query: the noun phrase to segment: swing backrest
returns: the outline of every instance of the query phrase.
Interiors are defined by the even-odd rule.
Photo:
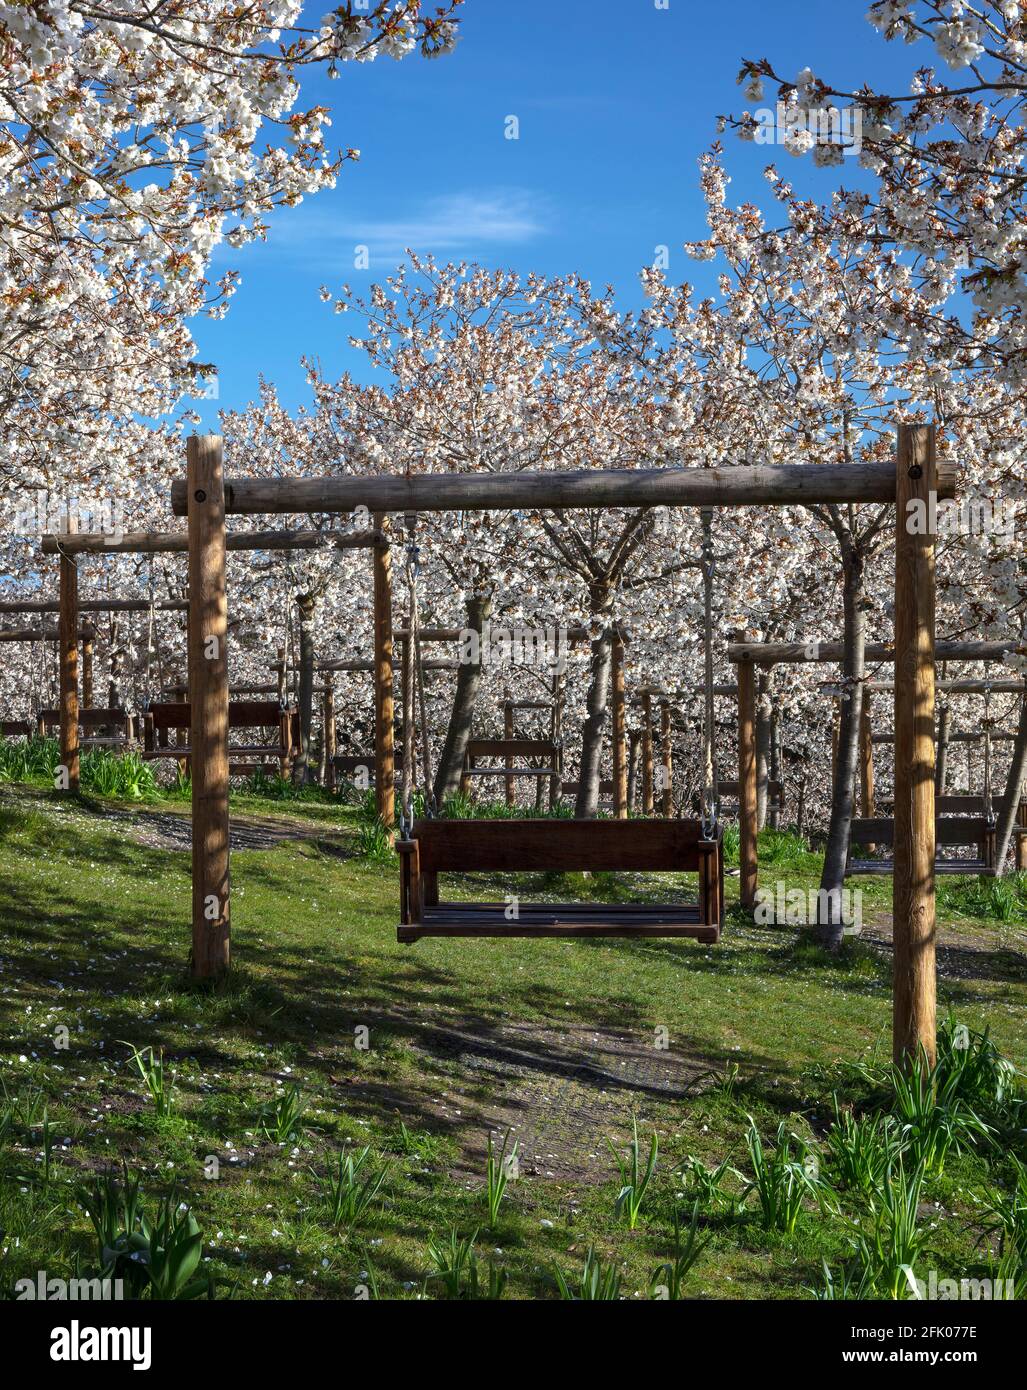
[[[279,726],[282,710],[277,701],[230,700],[228,717],[229,729]],[[155,730],[166,730],[189,729],[191,722],[191,710],[189,702],[152,703],[147,712]]]
[[[491,821],[424,819],[414,822],[411,838],[417,841],[421,873],[430,874],[461,871],[507,872],[528,871],[696,871],[710,843],[697,820],[607,820],[523,819]]]

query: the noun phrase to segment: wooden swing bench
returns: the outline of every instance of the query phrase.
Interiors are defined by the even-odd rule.
[[[365,754],[334,754],[330,760],[334,769],[350,780],[359,772],[366,773],[370,784],[374,784],[376,763],[375,753]],[[401,771],[403,764],[403,751],[401,746],[396,745],[393,755],[393,764],[396,771]]]
[[[784,788],[783,783],[776,779],[768,779],[767,786],[767,811],[777,813],[783,816],[785,811]],[[718,798],[733,804],[733,812],[737,814],[737,806],[739,794],[739,784],[737,780],[720,780],[717,784]]]
[[[940,847],[959,847],[976,846],[978,853],[976,857],[959,859],[936,858],[935,874],[987,874],[994,868],[995,850],[995,825],[982,815],[939,815],[935,822],[936,844]],[[845,875],[880,874],[892,873],[894,867],[892,859],[853,859],[852,846],[893,846],[895,829],[893,817],[854,818],[851,823],[849,856]]]
[[[96,748],[127,749],[134,743],[135,724],[133,716],[121,707],[79,707],[78,725],[83,735],[79,745],[81,749]],[[60,730],[60,711],[56,709],[40,709],[37,714],[37,734],[41,737]],[[102,729],[119,730],[107,736],[88,732]]]
[[[936,814],[940,817],[959,815],[983,817],[985,812],[985,797],[979,793],[943,793],[935,797]],[[1027,797],[1021,797],[1017,809],[1017,818],[1013,830],[1014,859],[1017,872],[1027,871]],[[885,801],[881,803],[881,810],[888,812],[892,807],[891,801]],[[987,869],[979,872],[994,873],[997,867],[993,862]],[[997,798],[992,801],[993,810],[997,810],[999,802]],[[992,848],[994,852],[994,836],[992,836]]]
[[[32,733],[32,725],[27,721],[0,721],[0,737],[6,738],[31,737]]]
[[[469,779],[473,777],[511,777],[545,779],[559,777],[561,769],[561,745],[545,739],[519,738],[483,738],[468,740],[461,777],[461,789],[465,794],[469,789]],[[514,758],[534,758],[544,760],[545,765],[513,766]],[[502,766],[478,766],[479,759],[503,759]]]
[[[288,776],[291,765],[291,731],[293,711],[282,707],[277,701],[230,700],[228,707],[228,729],[278,729],[278,743],[229,745],[230,777],[251,776],[258,772]],[[150,703],[144,715],[144,760],[173,759],[183,761],[191,756],[192,748],[187,744],[169,744],[168,733],[191,730],[191,705],[187,702]],[[231,761],[241,757],[246,761]]]
[[[534,819],[492,821],[424,819],[414,821],[409,838],[396,842],[401,872],[401,917],[396,939],[405,944],[426,937],[686,937],[713,944],[719,940],[724,902],[721,831],[712,839],[705,838],[699,820],[645,820],[617,821]],[[516,903],[516,917],[506,916],[515,909],[508,903],[439,901],[439,873],[460,872],[514,873],[518,872],[635,871],[696,872],[699,878],[698,903],[685,904]]]

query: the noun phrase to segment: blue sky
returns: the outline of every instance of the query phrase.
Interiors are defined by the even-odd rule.
[[[337,187],[275,217],[268,243],[218,255],[214,269],[238,268],[243,280],[225,321],[194,323],[200,359],[219,365],[219,405],[235,410],[255,396],[260,372],[275,382],[290,409],[308,398],[299,357],[315,355],[332,376],[347,369],[366,379],[362,356],[348,347],[342,321],[317,299],[319,285],[365,287],[393,270],[407,244],[443,259],[467,259],[552,274],[578,270],[597,285],[614,284],[625,305],[638,303],[638,268],[652,261],[656,246],[669,246],[671,280],[700,280],[702,271],[680,248],[705,230],[696,161],[716,137],[716,115],[743,107],[735,81],[741,57],[768,57],[790,77],[805,65],[839,83],[908,89],[909,74],[927,53],[882,41],[865,21],[866,0],[734,0],[706,5],[694,0],[671,0],[665,10],[651,0],[468,0],[462,10],[462,39],[455,53],[443,59],[345,65],[334,82],[321,73],[306,78],[301,106],[324,102],[334,111],[330,146],[360,148],[361,162],[346,166]],[[760,171],[772,157],[803,191],[824,197],[838,182],[859,182],[855,165],[829,171],[726,135],[732,201],[771,202]],[[370,269],[354,270],[354,247],[370,247]],[[202,402],[203,424],[216,429],[217,403]],[[518,116],[519,140],[504,139],[506,117]]]

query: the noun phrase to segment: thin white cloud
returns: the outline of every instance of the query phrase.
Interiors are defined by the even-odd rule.
[[[523,244],[544,234],[547,229],[546,210],[542,199],[523,190],[507,189],[486,193],[463,193],[431,199],[408,215],[387,219],[363,218],[347,209],[342,216],[332,214],[323,197],[274,219],[269,240],[282,253],[300,257],[309,265],[323,259],[330,264],[336,263],[340,254],[352,254],[357,246],[366,246],[372,263],[396,263],[405,257],[407,249],[456,259],[475,256],[490,248]]]

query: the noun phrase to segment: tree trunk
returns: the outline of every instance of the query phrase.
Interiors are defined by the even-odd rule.
[[[1018,729],[1004,795],[998,817],[995,845],[995,871],[998,876],[1004,875],[1007,854],[1014,827],[1017,822],[1020,799],[1027,776],[1027,697],[1022,701]]]
[[[474,711],[480,689],[482,669],[481,641],[484,625],[491,613],[492,599],[486,596],[472,596],[466,603],[467,633],[477,633],[477,645],[471,640],[468,645],[471,650],[461,652],[461,661],[449,724],[434,783],[433,793],[437,806],[441,809],[445,800],[459,791],[467,744],[472,730]]]
[[[844,623],[843,678],[848,698],[841,700],[840,718],[831,814],[821,885],[821,908],[817,938],[833,951],[843,942],[842,893],[853,811],[855,779],[857,770],[864,673],[865,623],[863,605],[864,566],[862,557],[847,538],[842,543]]]
[[[298,751],[293,770],[293,780],[298,786],[307,783],[313,776],[311,762],[313,715],[313,695],[315,652],[314,625],[315,601],[311,594],[297,595],[300,631],[299,640],[298,745]]]
[[[771,712],[770,741],[770,779],[781,786],[783,800],[783,777],[781,751],[781,733],[779,712],[775,704]],[[782,829],[780,814],[775,801],[775,807],[770,814],[770,824],[772,829],[777,830]]]
[[[601,634],[592,642],[592,658],[579,768],[579,785],[575,809],[575,818],[591,819],[596,817],[598,809],[604,731],[608,710],[611,685],[613,646],[613,627],[610,620],[613,604],[613,592],[604,586],[596,586],[591,593],[591,613],[606,619]]]

